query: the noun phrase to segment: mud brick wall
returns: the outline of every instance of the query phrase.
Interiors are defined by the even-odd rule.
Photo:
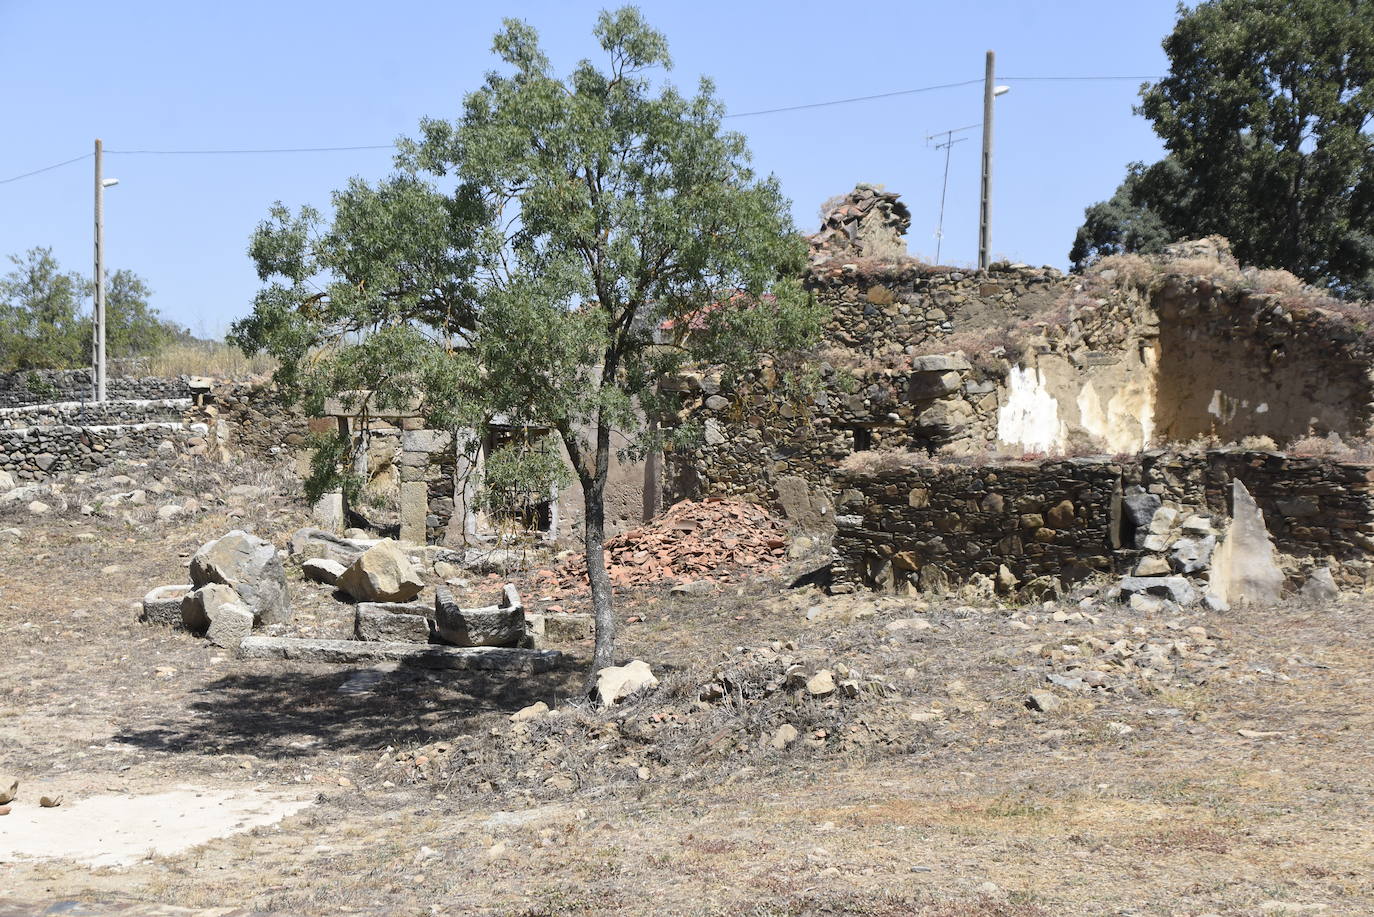
[[[0,408],[0,429],[61,425],[76,426],[124,424],[154,422],[181,421],[184,414],[191,406],[190,399],[164,399],[158,400],[90,402],[64,402],[18,407]]]
[[[91,370],[86,369],[73,370],[19,370],[0,374],[0,407],[11,407],[69,401],[94,401]],[[188,398],[191,394],[186,378],[132,377],[111,376],[107,380],[107,398],[111,400],[155,400]]]
[[[207,430],[204,425],[167,422],[125,425],[87,426],[47,426],[0,430],[0,469],[8,472],[18,480],[41,480],[63,472],[92,470],[111,463],[118,458],[152,456],[164,442],[170,442],[174,450],[190,450],[204,444]]]
[[[977,572],[994,577],[1003,564],[1023,583],[1044,575],[1071,581],[1114,569],[1113,552],[1120,544],[1117,513],[1123,466],[1108,460],[1074,459],[1037,465],[1025,463],[980,467],[920,466],[871,474],[841,473],[837,478],[836,583],[891,588],[942,581],[961,583]]]

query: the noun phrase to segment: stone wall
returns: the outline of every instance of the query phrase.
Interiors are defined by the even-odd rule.
[[[837,477],[836,583],[842,586],[866,585],[889,590],[899,587],[936,588],[965,582],[978,573],[994,579],[1004,565],[1022,585],[1044,575],[1071,581],[1114,569],[1114,553],[1120,546],[1119,514],[1113,511],[1121,494],[1122,466],[1109,460],[1078,459],[1040,464],[1022,463],[981,467],[917,466],[867,473],[840,473]]]
[[[0,429],[61,425],[73,426],[125,424],[180,421],[192,404],[190,398],[153,400],[90,402],[62,402],[18,407],[0,408]]]
[[[212,404],[193,412],[195,418],[211,425],[215,431],[218,449],[226,456],[245,454],[267,459],[273,456],[290,454],[305,445],[310,426],[300,406],[284,403],[274,388],[264,384],[228,383],[213,387]]]
[[[40,480],[65,472],[94,470],[121,458],[149,456],[161,451],[203,450],[209,430],[202,424],[183,424],[179,422],[85,426],[41,426],[0,430],[0,469],[8,472],[18,480]]]
[[[1044,575],[1071,582],[1097,572],[1127,573],[1143,556],[1122,499],[1134,492],[1150,493],[1182,514],[1197,514],[1222,522],[1230,518],[1231,481],[1240,479],[1260,506],[1293,585],[1302,582],[1307,567],[1329,565],[1338,582],[1361,585],[1370,579],[1374,549],[1374,464],[1237,449],[1221,449],[1195,453],[1151,452],[1123,461],[1103,457],[971,467],[919,464],[874,471],[845,471],[837,475],[836,582],[841,589],[862,586],[887,589],[943,587],[947,583],[962,584],[978,573],[994,579],[1004,565],[1022,586]]]
[[[94,390],[91,371],[87,369],[72,370],[18,370],[0,374],[0,408],[68,401],[94,401]],[[111,400],[155,400],[188,398],[191,394],[186,378],[128,377],[110,376],[107,380],[107,397]]]

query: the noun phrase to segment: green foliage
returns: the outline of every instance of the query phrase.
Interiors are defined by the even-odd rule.
[[[0,371],[19,369],[69,368],[88,364],[92,335],[90,323],[81,317],[81,300],[87,293],[87,283],[79,274],[62,272],[50,248],[32,248],[22,256],[9,256],[14,268],[0,280]]]
[[[1069,255],[1074,270],[1080,271],[1101,257],[1127,253],[1151,254],[1161,252],[1166,244],[1175,240],[1163,220],[1145,201],[1141,192],[1142,179],[1146,171],[1145,164],[1136,162],[1128,166],[1128,175],[1109,200],[1096,203],[1086,208],[1084,224],[1079,228]]]
[[[22,256],[9,256],[15,268],[0,280],[0,371],[19,369],[76,368],[90,365],[93,334],[90,310],[84,301],[93,295],[93,283],[76,272],[62,272],[50,248],[32,248]],[[106,279],[106,345],[108,357],[152,356],[185,331],[161,319],[147,301],[151,291],[144,280],[129,270],[117,270]]]
[[[1111,201],[1091,207],[1071,257],[1080,264],[1097,254],[1158,244],[1160,225],[1168,238],[1226,235],[1241,262],[1286,269],[1308,281],[1350,296],[1374,293],[1374,146],[1367,130],[1374,106],[1374,0],[1209,0],[1190,9],[1181,7],[1178,22],[1163,44],[1171,63],[1169,77],[1143,88],[1139,112],[1151,120],[1170,155],[1147,169],[1136,165]]]
[[[755,364],[761,356],[801,348],[818,336],[822,314],[795,279],[806,253],[776,180],[753,173],[743,136],[722,129],[723,108],[706,79],[690,97],[654,78],[671,65],[665,39],[631,7],[600,14],[594,32],[605,58],[604,70],[585,59],[564,79],[555,75],[532,27],[509,19],[492,46],[504,68],[467,97],[458,121],[423,120],[418,138],[399,143],[398,173],[374,186],[356,179],[335,195],[332,222],[307,208],[295,215],[278,204],[254,234],[249,250],[265,283],[250,317],[234,325],[231,340],[249,353],[266,351],[282,362],[276,379],[317,411],[324,396],[348,389],[370,389],[379,402],[416,403],[432,428],[470,427],[485,438],[490,422],[555,429],[585,490],[589,566],[598,617],[597,661],[607,665],[610,587],[601,570],[605,485],[615,432],[640,451],[653,446],[663,434],[643,421],[673,409],[673,395],[658,392],[657,380],[698,359]]]
[[[528,517],[539,504],[547,501],[570,482],[571,476],[566,463],[558,452],[554,442],[549,436],[539,436],[510,443],[494,450],[486,457],[479,499],[483,508],[497,517]]]
[[[336,431],[325,433],[312,433],[307,438],[307,448],[311,450],[311,466],[304,485],[307,500],[312,504],[325,494],[331,492],[342,492],[348,501],[356,503],[365,483],[360,475],[353,472],[351,467],[352,447],[348,439]]]

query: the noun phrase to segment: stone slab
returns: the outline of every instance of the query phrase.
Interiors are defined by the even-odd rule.
[[[391,661],[427,668],[536,674],[549,671],[561,663],[563,655],[558,651],[492,647],[461,647],[408,643],[250,636],[239,645],[238,658],[253,660],[282,660],[342,664],[370,664]]]
[[[142,613],[138,620],[143,623],[180,629],[183,625],[181,606],[183,598],[195,588],[189,584],[159,586],[147,593],[142,601]]]
[[[360,605],[355,612],[355,636],[361,641],[384,642],[401,642],[427,644],[429,642],[431,626],[428,618],[423,615],[381,611],[367,611]]]

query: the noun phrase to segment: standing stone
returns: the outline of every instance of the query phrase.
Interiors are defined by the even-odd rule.
[[[323,494],[315,503],[312,513],[316,523],[322,530],[336,534],[343,531],[345,519],[343,493],[335,491]]]
[[[1208,590],[1230,606],[1240,604],[1273,604],[1280,600],[1285,578],[1277,563],[1274,546],[1264,521],[1262,512],[1240,480],[1235,478],[1232,487],[1232,522],[1229,530],[1214,554]]]
[[[418,570],[398,544],[390,538],[379,542],[358,557],[338,579],[335,585],[359,602],[407,602],[416,598],[425,585]]]
[[[400,540],[405,543],[421,545],[426,544],[426,518],[428,514],[428,483],[423,481],[404,481],[400,486]]]
[[[242,530],[235,530],[201,547],[190,560],[191,583],[198,588],[210,584],[222,584],[233,588],[252,612],[255,622],[262,625],[288,622],[291,616],[284,568],[272,544]]]

